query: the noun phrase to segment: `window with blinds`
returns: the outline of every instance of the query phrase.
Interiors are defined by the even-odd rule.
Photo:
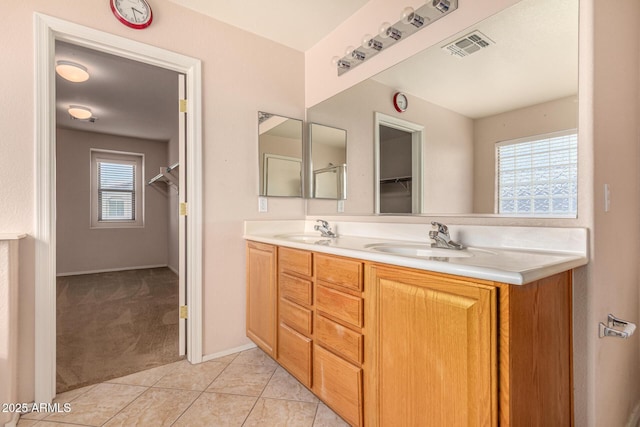
[[[501,142],[496,145],[496,209],[498,213],[516,215],[542,215],[575,216],[577,212],[577,130],[572,130]]]
[[[143,154],[110,151],[91,149],[91,228],[143,227],[143,201],[144,193],[142,183],[144,159]]]
[[[102,161],[97,161],[98,177],[98,221],[135,221],[135,163],[131,164],[117,163]]]

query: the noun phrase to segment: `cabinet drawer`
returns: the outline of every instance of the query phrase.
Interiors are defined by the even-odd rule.
[[[352,426],[362,426],[362,369],[353,365],[319,346],[314,344],[314,360],[313,364],[314,382],[313,391]]]
[[[315,262],[317,274],[317,279],[339,286],[358,291],[362,291],[363,275],[363,266],[362,262],[338,257],[316,254]]]
[[[288,271],[307,276],[313,276],[312,267],[312,253],[308,251],[282,247],[279,247],[278,257],[279,271]]]
[[[303,305],[312,306],[312,281],[307,280],[292,276],[282,272],[279,277],[279,283],[280,297],[282,297]]]
[[[280,320],[295,330],[307,336],[311,335],[312,331],[312,311],[285,299],[280,299],[279,304],[279,310]]]
[[[316,309],[356,327],[362,327],[363,311],[363,305],[362,298],[346,294],[324,286],[318,285],[316,289]]]
[[[362,363],[363,345],[363,335],[322,316],[317,314],[316,319],[316,326],[315,337],[318,342],[352,362],[356,364]]]
[[[311,376],[312,374],[312,340],[298,333],[281,322],[279,325],[278,346],[278,362],[284,367],[303,384],[310,388],[312,384]]]

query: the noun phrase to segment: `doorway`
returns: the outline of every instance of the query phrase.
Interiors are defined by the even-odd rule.
[[[181,179],[180,152],[184,150],[184,134],[179,132],[180,114],[177,110],[182,75],[174,71],[61,41],[55,42],[56,83],[56,246],[57,326],[56,347],[57,393],[108,380],[176,361],[185,355],[184,333],[185,321],[178,318],[179,306],[184,304],[184,279],[186,272],[180,265],[178,198],[186,187]],[[88,119],[74,118],[66,109],[70,105],[80,106],[92,113]],[[81,80],[57,70],[59,65],[88,71]]]
[[[186,106],[185,129],[186,137],[184,155],[185,182],[189,182],[180,210],[186,215],[179,216],[185,225],[180,240],[180,255],[186,268],[180,270],[190,273],[185,277],[186,291],[186,305],[184,311],[187,315],[186,351],[188,360],[193,363],[202,362],[202,312],[201,307],[202,283],[202,205],[201,134],[201,65],[199,60],[51,17],[35,13],[36,43],[36,150],[37,159],[36,176],[37,217],[36,232],[36,263],[35,382],[35,400],[39,402],[50,402],[55,395],[56,373],[56,256],[56,159],[55,76],[54,65],[55,42],[61,41],[112,54],[143,63],[172,70],[186,76]],[[187,199],[189,203],[187,217]]]
[[[409,214],[422,212],[423,188],[422,184],[423,178],[423,126],[376,112],[375,120],[375,213]]]

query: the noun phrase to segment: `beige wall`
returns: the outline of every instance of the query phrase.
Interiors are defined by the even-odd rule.
[[[146,140],[63,129],[58,129],[56,138],[57,144],[56,162],[57,174],[56,178],[57,220],[56,274],[65,274],[162,265],[168,265],[168,218],[167,199],[168,193],[166,184],[160,183],[149,186],[145,183],[158,173],[160,167],[167,164],[167,142]],[[144,154],[143,190],[144,194],[144,228],[90,228],[90,149],[121,151]]]
[[[589,380],[587,405],[589,426],[621,426],[625,424],[632,409],[640,410],[640,374],[639,333],[627,341],[610,338],[596,339],[596,323],[606,320],[608,313],[639,323],[639,276],[638,271],[640,226],[639,159],[638,154],[639,137],[640,19],[640,3],[636,0],[617,1],[614,8],[596,0],[594,14],[594,134],[594,157],[595,163],[594,190],[593,261],[590,267],[588,289],[588,349],[589,357],[587,369]],[[611,206],[609,212],[604,212],[604,184],[609,184],[611,191]]]
[[[425,149],[423,154],[424,162],[424,199],[423,204],[425,212],[440,212],[442,206],[447,206],[447,213],[470,212],[472,200],[473,156],[472,149],[473,123],[470,119],[426,101],[409,96],[411,108],[400,114],[394,108],[391,101],[395,90],[372,80],[368,80],[309,109],[307,115],[309,121],[347,130],[347,198],[345,205],[345,214],[373,214],[374,207],[374,113],[378,112],[424,126]],[[318,200],[309,200],[306,211],[311,215],[332,214],[336,212],[336,201]]]
[[[0,7],[4,32],[0,51],[5,58],[11,58],[16,66],[0,68],[0,80],[12,83],[2,85],[0,100],[0,128],[3,132],[0,147],[0,232],[24,232],[33,235],[36,216],[34,195],[34,60],[33,13],[38,12],[197,58],[202,60],[203,100],[203,192],[204,198],[203,251],[203,353],[213,354],[249,343],[244,330],[245,278],[243,228],[243,219],[300,218],[304,217],[304,202],[300,199],[271,199],[267,215],[257,213],[257,111],[271,111],[288,117],[302,117],[304,113],[304,54],[196,13],[165,0],[153,1],[154,24],[143,31],[126,28],[114,18],[107,3],[77,0],[27,0],[19,2],[1,2]],[[33,360],[35,243],[31,237],[21,246],[20,343],[20,401],[33,400]]]
[[[480,119],[474,120],[474,168],[473,213],[494,213],[495,197],[495,146],[497,142],[570,129],[574,129],[578,127],[577,96],[572,96]]]

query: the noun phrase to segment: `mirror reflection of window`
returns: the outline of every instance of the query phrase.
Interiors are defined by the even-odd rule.
[[[574,217],[577,213],[577,130],[572,130],[500,142],[496,144],[496,172],[497,176],[496,201],[496,211],[501,214],[542,216],[546,215]]]
[[[259,158],[260,196],[302,197],[302,139],[303,127],[302,120],[293,119],[269,113],[259,112],[258,116],[259,138],[258,136]]]

